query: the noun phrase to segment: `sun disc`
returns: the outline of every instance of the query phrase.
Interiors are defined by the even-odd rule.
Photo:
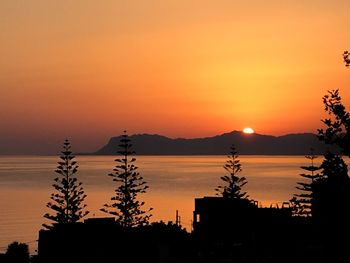
[[[248,127],[243,129],[243,133],[248,134],[253,134],[254,132],[255,131],[251,128]]]

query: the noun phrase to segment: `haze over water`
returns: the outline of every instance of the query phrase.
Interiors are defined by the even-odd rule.
[[[27,242],[33,254],[37,246],[38,232],[42,224],[49,221],[43,218],[44,213],[51,212],[45,207],[53,190],[52,183],[55,176],[54,172],[58,158],[57,156],[0,156],[0,251],[5,251],[8,244],[13,241]],[[175,221],[175,211],[179,210],[181,218],[181,223],[187,230],[191,230],[192,213],[194,209],[194,198],[199,198],[205,196],[215,196],[215,189],[221,182],[220,177],[227,174],[223,167],[227,156],[137,156],[137,165],[141,174],[149,184],[148,192],[140,197],[149,206],[153,208],[151,221]],[[301,180],[301,165],[309,165],[308,161],[302,156],[240,156],[243,170],[240,175],[247,177],[248,183],[245,188],[251,198],[258,201],[261,205],[266,206],[277,203],[281,205],[283,201],[288,201],[296,191],[296,182]],[[88,196],[86,200],[90,213],[87,217],[108,217],[108,215],[99,211],[103,204],[109,201],[116,187],[111,177],[106,175],[113,170],[115,156],[77,156],[79,167],[78,175],[84,186],[85,191]],[[323,158],[317,158],[316,165],[321,162]]]

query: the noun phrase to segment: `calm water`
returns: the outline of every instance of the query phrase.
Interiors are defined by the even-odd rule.
[[[51,185],[55,176],[54,172],[58,158],[54,156],[45,156],[41,157],[33,156],[0,156],[0,251],[5,251],[8,244],[13,241],[25,242],[29,244],[32,254],[37,247],[38,231],[43,223],[47,222],[43,217],[44,213],[49,212],[46,206],[52,189]],[[148,183],[150,187],[148,192],[142,196],[147,205],[154,208],[152,220],[175,221],[175,211],[179,210],[182,225],[190,230],[195,197],[215,196],[215,189],[220,183],[220,176],[227,174],[222,167],[226,160],[226,156],[137,156],[137,163],[140,172]],[[260,202],[263,206],[288,201],[295,192],[296,181],[300,181],[301,165],[308,165],[307,160],[301,156],[240,156],[243,170],[240,176],[246,176],[248,183],[245,188],[250,197]],[[78,175],[84,186],[87,198],[88,209],[90,213],[89,217],[102,217],[108,215],[99,211],[103,204],[109,201],[115,187],[111,179],[107,174],[113,169],[115,157],[111,156],[78,156],[79,170]],[[321,163],[321,157],[317,160]]]

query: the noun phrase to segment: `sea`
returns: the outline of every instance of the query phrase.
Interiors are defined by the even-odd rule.
[[[135,156],[139,173],[148,184],[149,188],[146,193],[139,195],[139,199],[145,202],[145,208],[153,208],[151,221],[175,221],[176,211],[179,213],[181,225],[189,231],[192,231],[192,219],[195,198],[201,198],[207,196],[216,196],[216,187],[223,184],[221,177],[228,174],[223,167],[227,160],[227,156]],[[6,251],[8,244],[14,241],[28,243],[31,254],[37,254],[38,233],[44,223],[51,223],[42,216],[51,210],[45,206],[50,200],[50,194],[54,192],[52,185],[58,160],[58,156],[0,156],[0,253]],[[246,177],[248,182],[242,189],[261,206],[281,206],[283,202],[290,200],[297,191],[296,186],[297,182],[304,181],[300,175],[304,171],[299,167],[311,164],[304,156],[238,156],[242,166],[242,171],[237,175]],[[116,156],[76,156],[79,167],[77,176],[82,183],[87,196],[86,200],[87,208],[90,212],[86,218],[110,217],[110,215],[100,211],[103,205],[109,203],[117,185],[108,174],[112,172],[115,165]],[[315,165],[319,165],[322,161],[321,157],[315,160]]]

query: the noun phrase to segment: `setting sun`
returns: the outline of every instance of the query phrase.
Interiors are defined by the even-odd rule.
[[[243,133],[248,134],[253,134],[254,132],[255,131],[251,128],[248,127],[243,129]]]

